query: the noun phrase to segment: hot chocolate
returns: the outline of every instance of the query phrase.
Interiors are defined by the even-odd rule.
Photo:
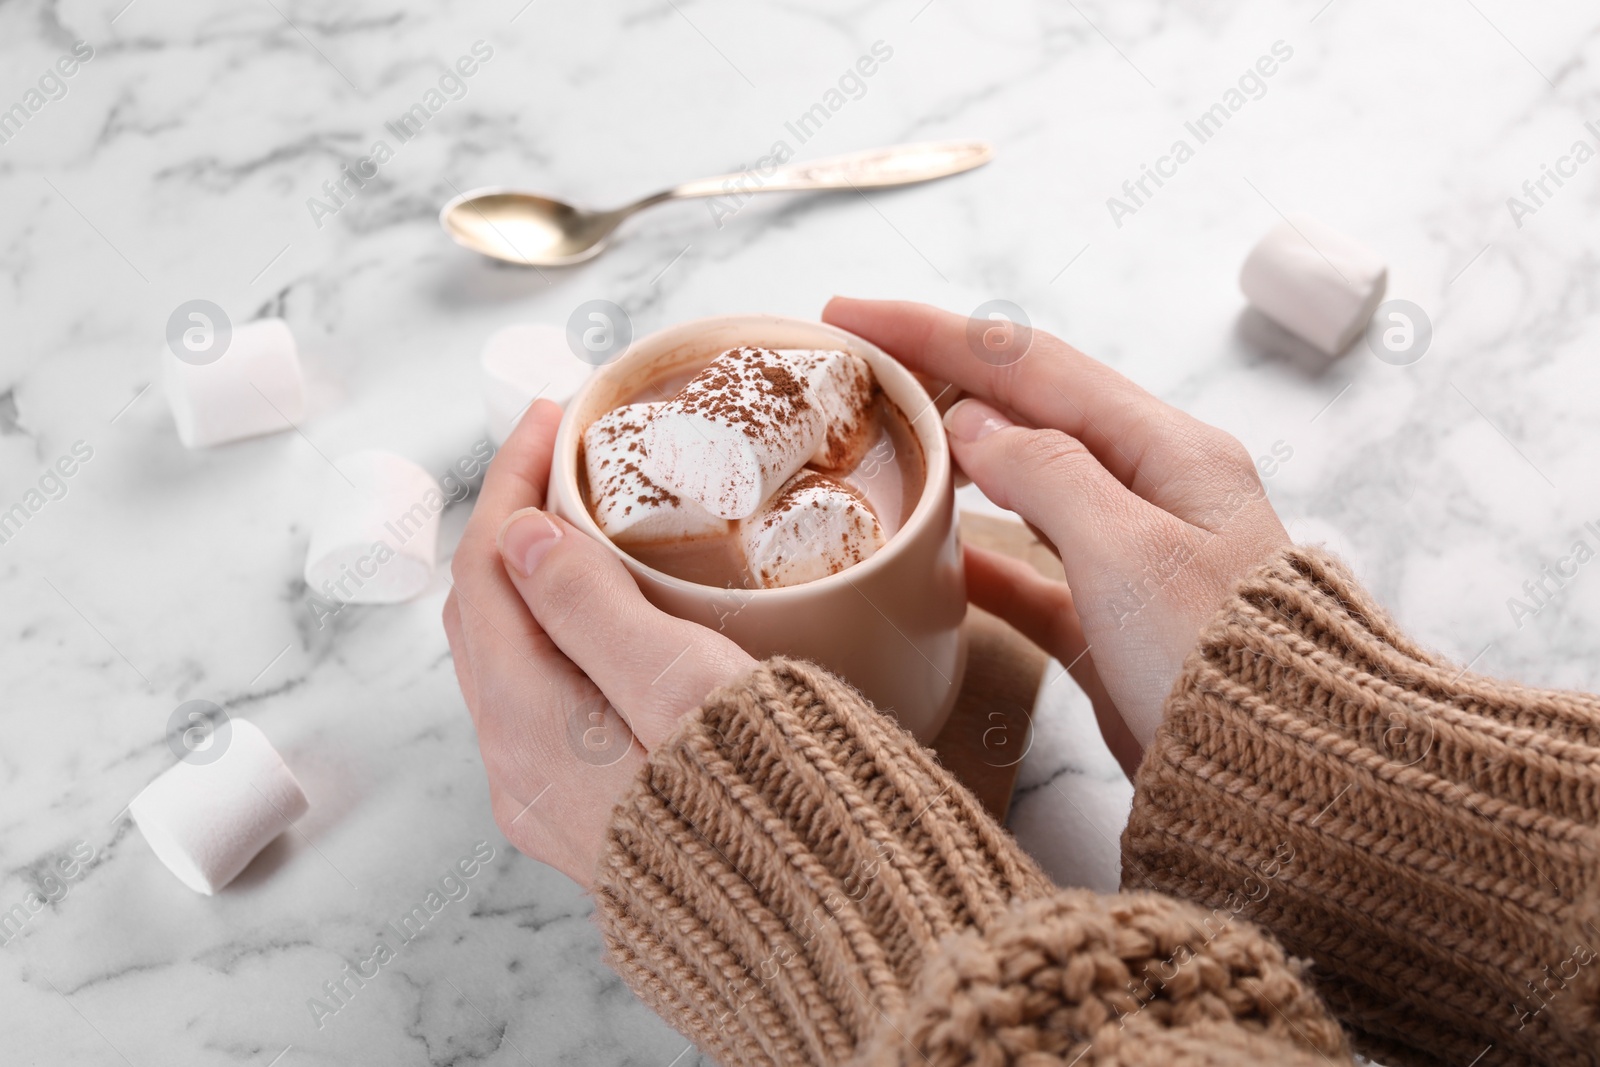
[[[727,350],[697,372],[665,371],[594,422],[584,434],[581,464],[583,500],[603,533],[640,562],[684,580],[721,587],[764,588],[795,585],[836,573],[868,558],[902,527],[921,495],[925,473],[922,449],[905,416],[882,394],[867,363],[845,351],[744,348]]]

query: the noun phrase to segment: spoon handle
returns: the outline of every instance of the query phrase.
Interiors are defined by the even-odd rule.
[[[949,141],[898,145],[814,161],[764,169],[759,164],[738,172],[691,181],[647,199],[650,204],[670,199],[721,196],[741,197],[756,192],[881,188],[916,183],[953,175],[981,166],[993,157],[993,147],[984,141]]]

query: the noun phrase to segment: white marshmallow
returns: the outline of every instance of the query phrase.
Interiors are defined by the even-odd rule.
[[[228,884],[269,843],[308,810],[308,802],[297,780],[263,733],[253,723],[233,718],[218,726],[210,743],[228,746],[211,762],[180,761],[151,782],[132,802],[129,811],[155,855],[189,888],[210,896]]]
[[[399,455],[379,450],[366,450],[343,456],[335,463],[339,471],[329,471],[318,516],[313,525],[303,574],[308,587],[317,596],[346,603],[393,603],[409,599],[425,591],[433,572],[441,514],[447,502],[439,484],[425,470]]]
[[[729,519],[747,518],[778,488],[826,445],[829,412],[849,410],[851,403],[834,394],[853,385],[851,359],[824,359],[807,350],[792,350],[787,355],[768,349],[746,347],[727,351],[715,359],[651,417],[645,431],[645,472],[668,489],[690,498],[714,514]]]
[[[502,444],[529,405],[537,398],[549,399],[564,407],[587,380],[594,367],[576,357],[569,348],[564,331],[558,327],[541,324],[521,323],[505,327],[493,334],[486,342],[480,358],[486,417],[490,437],[497,447]]]
[[[856,491],[827,475],[807,470],[788,480],[756,513],[741,523],[741,540],[751,574],[762,588],[771,588],[796,585],[826,577],[872,556],[885,540],[876,515]]]
[[[1272,228],[1251,251],[1240,272],[1240,287],[1251,304],[1267,317],[1330,356],[1340,353],[1363,331],[1385,292],[1387,268],[1375,252],[1312,218],[1298,214]]]
[[[234,328],[226,351],[213,362],[197,365],[181,360],[169,350],[163,354],[164,385],[181,442],[188,448],[200,448],[248,437],[287,430],[304,416],[304,385],[294,337],[284,320],[275,318],[253,321]]]
[[[613,541],[621,545],[727,534],[730,523],[710,513],[691,500],[667,490],[643,473],[643,430],[651,415],[664,405],[640,403],[616,409],[596,420],[584,433],[584,454],[592,512],[598,526]]]
[[[869,365],[859,357],[841,350],[804,350],[782,349],[776,351],[799,368],[804,378],[809,400],[821,409],[826,427],[821,443],[807,462],[823,469],[838,472],[852,469],[865,453],[874,427],[872,407],[878,392],[876,380]]]

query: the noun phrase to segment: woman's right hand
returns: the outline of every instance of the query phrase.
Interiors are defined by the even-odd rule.
[[[970,599],[1009,622],[1064,663],[1091,698],[1108,744],[1130,775],[1161,721],[1163,705],[1203,627],[1224,603],[1237,579],[1290,540],[1267,499],[1252,459],[1237,439],[1170,406],[1103,364],[1038,329],[1021,359],[1004,366],[980,358],[968,340],[969,319],[921,304],[834,298],[823,313],[824,320],[869,340],[913,370],[967,393],[944,417],[955,461],[992,501],[1021,515],[1059,550],[1068,582],[1050,582],[1019,561],[969,547],[966,556]]]

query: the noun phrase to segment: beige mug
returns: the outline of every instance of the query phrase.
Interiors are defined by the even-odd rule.
[[[953,708],[964,673],[967,648],[962,626],[967,602],[956,520],[951,462],[939,410],[912,373],[868,341],[825,324],[772,315],[732,315],[701,319],[663,329],[633,343],[622,356],[598,369],[567,406],[556,440],[549,496],[551,508],[571,524],[615,551],[651,602],[670,614],[723,632],[758,660],[778,654],[814,661],[846,680],[923,742],[934,739]],[[667,373],[696,371],[725,350],[739,346],[845,349],[869,363],[887,396],[907,418],[925,456],[924,488],[909,518],[872,557],[832,576],[796,586],[771,589],[727,589],[685,581],[644,565],[603,536],[582,500],[579,478],[579,447],[588,425],[608,411],[636,399],[642,384]]]

